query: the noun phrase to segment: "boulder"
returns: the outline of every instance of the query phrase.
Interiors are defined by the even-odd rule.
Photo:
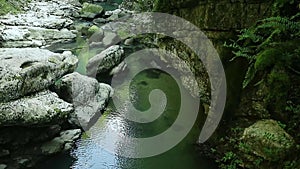
[[[99,16],[104,13],[104,10],[102,6],[88,3],[84,3],[82,8],[79,13],[80,13],[80,17],[89,19],[93,19]]]
[[[64,143],[63,140],[62,140],[58,137],[57,137],[52,140],[43,144],[41,147],[41,150],[44,155],[49,155],[56,154],[62,151],[64,147]]]
[[[76,72],[76,73],[69,74],[65,76],[60,80],[56,83],[55,88],[56,92],[60,95],[60,97],[73,104],[75,108],[75,116],[70,120],[78,126],[82,127],[83,129],[87,129],[99,116],[100,118],[101,113],[104,109],[113,91],[111,87],[107,84],[99,83],[96,79],[85,76],[80,74]]]
[[[6,169],[7,167],[7,165],[5,164],[0,164],[0,169]]]
[[[87,68],[87,75],[92,77],[96,77],[97,74],[109,73],[113,68],[117,66],[122,62],[124,55],[124,51],[122,47],[117,45],[114,45],[101,52],[101,53],[96,55],[92,58],[89,61],[86,68]]]
[[[245,129],[243,135],[241,139],[244,144],[246,145],[247,149],[244,149],[243,147],[239,148],[246,153],[244,154],[259,156],[266,160],[271,161],[276,161],[279,159],[284,159],[288,155],[295,143],[292,137],[282,129],[276,121],[268,119],[269,120],[261,120],[257,122],[249,127]]]
[[[0,127],[7,126],[48,126],[64,122],[74,110],[72,105],[60,99],[55,93],[48,91],[44,91],[31,96],[27,96],[23,98],[5,103],[0,103]]]
[[[79,129],[75,129],[71,130],[61,131],[60,136],[56,137],[50,141],[45,143],[41,146],[41,150],[44,155],[49,155],[56,154],[63,151],[67,151],[71,149],[72,145],[73,145],[75,140],[76,140],[80,137],[81,133],[81,130]]]
[[[89,37],[93,35],[95,36],[97,36],[97,38],[101,39],[102,38],[104,33],[103,30],[95,25],[91,26],[88,30],[87,33]],[[93,34],[97,33],[97,35],[95,35]]]
[[[104,46],[106,47],[110,46],[114,44],[118,41],[119,41],[118,35],[116,33],[108,31],[104,31],[104,37],[102,41]]]
[[[46,89],[55,82],[55,80],[70,72],[74,71],[77,65],[78,60],[76,56],[72,55],[71,52],[65,52],[61,54],[54,53],[47,50],[35,48],[1,48],[0,51],[0,102],[6,102],[11,100],[20,98],[23,96]]]

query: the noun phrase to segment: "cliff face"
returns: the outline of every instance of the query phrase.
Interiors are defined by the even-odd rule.
[[[199,27],[203,30],[213,31],[227,31],[240,29],[251,26],[253,24],[258,20],[266,17],[271,15],[272,2],[264,0],[263,1],[253,0],[219,0],[221,1],[213,0],[189,0],[185,1],[165,0],[156,0],[155,5],[155,10],[165,12],[172,13],[184,18],[190,21]]]
[[[286,99],[280,99],[282,92],[286,93],[288,99],[292,99],[294,95],[299,95],[297,87],[292,87],[288,90],[289,83],[281,83],[277,87],[281,85],[287,87],[280,91],[273,91],[269,82],[270,72],[274,72],[279,77],[280,72],[293,80],[290,86],[296,86],[299,81],[299,77],[282,68],[278,70],[274,68],[262,71],[260,76],[264,80],[243,90],[242,85],[248,65],[247,60],[239,58],[231,61],[233,56],[232,51],[224,47],[224,43],[237,38],[240,30],[254,25],[259,20],[270,17],[274,15],[274,11],[285,16],[287,11],[292,14],[299,4],[299,1],[293,1],[294,7],[289,6],[284,9],[278,7],[275,3],[283,3],[283,1],[252,0],[153,0],[153,11],[162,12],[176,15],[189,21],[200,28],[208,37],[212,41],[220,56],[226,73],[227,83],[227,101],[223,119],[225,122],[211,139],[210,142],[219,153],[216,157],[220,161],[221,168],[234,168],[240,166],[248,168],[282,168],[289,165],[295,168],[299,167],[299,160],[292,158],[295,150],[294,138],[297,145],[297,136],[290,127],[282,129],[282,122],[290,126],[289,118],[285,113]],[[173,51],[188,51],[184,46],[169,39],[162,38],[158,46]],[[197,70],[203,71],[201,65],[195,64],[196,62],[193,55],[188,53],[186,56],[177,56],[196,66],[194,69],[197,77]],[[200,76],[199,81],[205,81],[206,76]],[[273,99],[266,99],[270,97],[270,93],[273,93]],[[288,140],[288,144],[282,143]],[[269,119],[265,121],[261,119]]]
[[[248,27],[252,25],[257,21],[264,18],[271,16],[272,12],[272,6],[273,2],[265,0],[262,1],[254,0],[210,0],[155,0],[154,4],[154,10],[156,11],[169,13],[174,14],[187,20],[199,27],[213,42],[215,46],[220,54],[222,58],[229,54],[223,54],[224,50],[223,46],[224,42],[230,40],[228,39],[233,38],[237,31]]]

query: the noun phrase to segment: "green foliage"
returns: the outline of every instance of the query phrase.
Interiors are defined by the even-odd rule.
[[[300,105],[298,104],[296,104],[291,101],[287,101],[286,107],[285,108],[286,112],[289,116],[289,122],[287,124],[286,128],[287,132],[288,132],[294,135],[296,140],[300,140],[299,126],[300,116]]]
[[[297,162],[295,161],[288,161],[284,162],[284,168],[282,169],[293,169],[297,168]]]
[[[286,69],[287,68],[292,68],[293,60],[299,60],[300,56],[300,48],[298,44],[300,44],[300,24],[299,19],[300,13],[294,16],[289,18],[283,17],[272,17],[261,20],[257,22],[257,24],[247,29],[241,31],[241,35],[239,35],[237,40],[230,44],[225,44],[226,47],[232,48],[235,56],[233,59],[239,57],[243,57],[249,60],[249,67],[244,80],[243,85],[244,88],[248,86],[250,82],[254,79],[259,72],[263,72],[270,70],[275,67]]]
[[[126,7],[125,8],[135,11],[144,12],[149,12],[153,10],[156,3],[155,0],[123,0],[122,5]]]
[[[217,162],[221,163],[219,167],[222,169],[237,169],[242,162],[238,157],[236,154],[231,151],[227,152],[226,152],[220,161]]]
[[[30,0],[10,0],[12,1],[4,0],[0,0],[0,15],[4,15],[8,13],[12,13],[14,14],[20,11],[21,11],[22,5],[26,5],[29,1]]]
[[[283,123],[279,121],[277,121],[278,125],[283,129],[287,128],[286,127],[286,124]]]
[[[152,11],[152,10],[154,6],[154,2],[153,1],[155,0],[137,0],[137,4],[138,4],[136,8],[137,8],[138,11],[142,11],[144,12],[148,11]]]

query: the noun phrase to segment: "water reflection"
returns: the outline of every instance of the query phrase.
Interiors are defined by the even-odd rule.
[[[177,118],[178,111],[180,108],[180,99],[178,99],[178,86],[174,85],[164,85],[167,84],[174,84],[174,79],[167,74],[163,73],[157,78],[152,78],[149,73],[144,72],[137,76],[134,83],[129,86],[135,86],[132,91],[134,95],[132,102],[137,108],[142,109],[149,107],[149,103],[147,98],[148,94],[146,94],[154,88],[159,88],[165,92],[168,98],[168,102],[165,113],[155,121],[149,124],[144,125],[135,123],[124,119],[123,115],[125,114],[126,108],[119,111],[114,110],[113,102],[109,104],[109,109],[89,131],[84,136],[77,144],[78,148],[73,151],[72,154],[76,159],[71,168],[76,169],[162,169],[214,169],[214,164],[200,156],[196,150],[194,145],[200,133],[200,122],[196,123],[192,130],[185,139],[181,141],[178,145],[163,154],[148,158],[132,159],[118,156],[119,153],[125,150],[129,150],[127,146],[133,144],[127,144],[126,141],[125,136],[137,137],[149,137],[162,132],[169,128]],[[129,153],[138,153],[140,148],[146,148],[150,149],[153,147],[131,147],[132,152],[126,152]],[[173,130],[178,131],[183,130],[182,126],[175,126]],[[113,152],[109,152],[108,150],[103,148],[103,146],[110,146]],[[188,102],[192,102],[192,97],[191,100],[185,100]],[[128,84],[122,86],[128,87]],[[202,117],[198,117],[200,121]],[[123,90],[116,90],[116,92]]]

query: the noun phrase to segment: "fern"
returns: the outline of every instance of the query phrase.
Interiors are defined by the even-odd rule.
[[[249,60],[249,66],[243,84],[243,88],[247,87],[254,78],[258,71],[264,71],[276,65],[284,66],[289,67],[292,63],[292,59],[296,57],[299,58],[299,55],[295,55],[295,47],[297,50],[300,43],[300,23],[298,18],[300,18],[300,13],[296,14],[296,15],[289,18],[277,16],[264,19],[259,21],[253,26],[247,29],[242,30],[238,36],[237,40],[230,44],[225,44],[225,46],[233,49],[233,53],[235,56],[232,60],[238,57],[243,57]]]

